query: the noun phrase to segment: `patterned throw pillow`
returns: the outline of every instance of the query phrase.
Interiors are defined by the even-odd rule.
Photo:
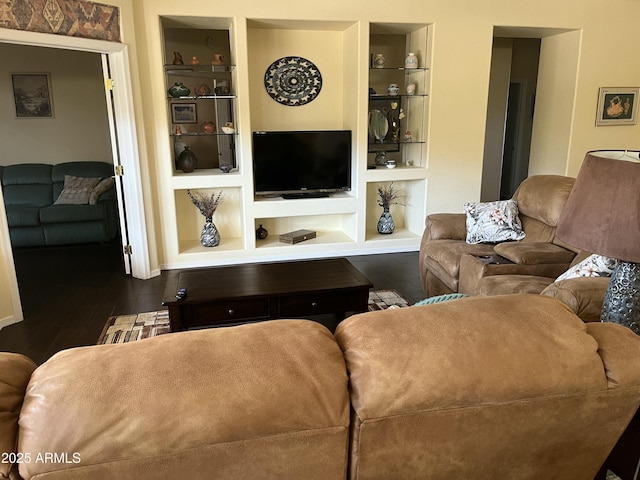
[[[92,189],[100,182],[101,178],[84,178],[65,175],[64,187],[58,198],[54,203],[55,205],[66,204],[88,204]]]
[[[513,200],[506,200],[504,201],[499,201],[479,203],[474,203],[468,202],[464,204],[464,210],[466,214],[466,232],[467,230],[466,242],[470,244],[485,243],[496,243],[511,240],[520,240],[526,237],[521,225],[517,203]]]
[[[89,204],[93,205],[97,204],[99,196],[103,193],[110,189],[115,183],[113,177],[108,177],[101,180],[93,189],[90,193]]]
[[[613,258],[592,254],[581,262],[575,265],[559,276],[556,280],[557,281],[580,277],[610,277],[617,264],[617,260]]]

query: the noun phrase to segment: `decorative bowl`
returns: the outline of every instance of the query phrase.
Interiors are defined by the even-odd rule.
[[[225,126],[221,127],[222,131],[226,134],[231,134],[235,133],[235,129],[232,127]]]
[[[207,96],[211,94],[211,90],[209,86],[205,84],[199,84],[194,87],[194,91],[196,95],[201,96]]]
[[[215,132],[216,130],[216,125],[212,122],[209,121],[207,122],[202,123],[201,128],[204,133],[206,133],[210,134]]]

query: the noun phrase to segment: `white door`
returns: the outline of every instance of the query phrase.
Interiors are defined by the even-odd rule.
[[[108,55],[102,54],[103,73],[109,126],[112,148],[112,154],[114,166],[114,175],[118,201],[118,209],[119,217],[123,259],[124,263],[124,270],[127,275],[131,274],[131,247],[129,241],[129,237],[125,206],[126,204],[124,196],[123,179],[124,169],[122,165],[118,142],[117,127],[114,115],[114,107],[113,90],[114,84],[110,69]]]

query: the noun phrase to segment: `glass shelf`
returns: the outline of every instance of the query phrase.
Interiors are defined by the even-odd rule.
[[[206,99],[210,99],[214,100],[217,99],[221,100],[225,99],[232,100],[238,97],[234,95],[210,95],[196,96],[190,95],[192,96],[183,96],[177,97],[167,96],[167,99],[172,100],[191,100]]]
[[[167,64],[169,65],[163,65],[167,74],[187,75],[189,73],[212,73],[231,72],[235,67],[235,65],[212,65],[208,64],[194,65],[189,64],[179,65]]]
[[[418,145],[422,145],[426,143],[425,141],[415,141],[417,140],[410,141],[406,141],[402,140],[397,142],[375,143],[368,143],[368,153],[377,153],[383,151],[388,152],[399,151],[400,146]]]
[[[396,99],[402,97],[402,98],[421,97],[426,97],[429,95],[425,94],[401,94],[397,95],[381,94],[369,94],[370,99]]]
[[[237,132],[231,134],[227,134],[223,132],[206,133],[202,132],[185,132],[177,134],[175,133],[171,133],[170,136],[173,137],[191,136],[192,137],[223,136],[227,136],[232,137],[237,135]]]
[[[428,71],[429,69],[425,67],[412,68],[398,67],[381,67],[383,68],[370,67],[369,69],[373,71],[404,71],[408,73],[417,72],[421,72]]]

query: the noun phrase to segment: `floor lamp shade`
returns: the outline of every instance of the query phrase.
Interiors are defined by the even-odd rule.
[[[598,155],[597,152],[590,152],[586,156],[566,205],[560,217],[556,233],[558,239],[588,252],[614,258],[618,261],[613,273],[604,299],[601,320],[619,323],[628,327],[640,335],[640,163]]]

